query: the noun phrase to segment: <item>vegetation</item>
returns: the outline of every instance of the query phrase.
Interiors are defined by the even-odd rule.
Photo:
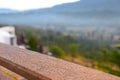
[[[28,41],[27,45],[28,44],[30,48],[28,49],[32,50],[37,51],[37,38],[33,35],[32,35],[30,36],[29,36]]]
[[[88,39],[87,38],[77,37],[69,35],[65,35],[59,32],[54,31],[50,30],[44,30],[36,28],[28,28],[30,29],[23,27],[17,27],[17,33],[18,37],[19,32],[25,34],[27,38],[27,45],[28,45],[30,50],[39,51],[38,42],[38,40],[41,40],[42,44],[49,47],[50,52],[52,52],[55,57],[64,59],[80,64],[82,63],[84,66],[87,66],[101,70],[115,75],[120,76],[120,64],[119,57],[120,59],[120,54],[119,50],[115,49],[111,47],[109,41],[100,41]]]
[[[57,46],[53,46],[54,47],[51,47],[50,51],[54,54],[52,55],[59,58],[63,58],[65,54],[65,53],[61,48]]]
[[[100,65],[97,65],[98,69],[111,74],[115,75],[120,76],[120,71],[114,70],[110,67],[102,64],[98,64]]]
[[[120,67],[120,60],[119,62],[120,56],[120,52],[119,52],[115,50],[113,51],[112,52],[110,57],[110,61],[113,63],[114,63]]]

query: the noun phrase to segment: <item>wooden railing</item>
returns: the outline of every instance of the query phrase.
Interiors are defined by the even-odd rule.
[[[28,80],[120,80],[120,78],[112,75],[95,70],[85,67],[72,63],[62,60],[45,55],[35,52],[23,49],[18,48],[3,44],[0,44],[0,65],[5,67],[10,70],[24,77]]]

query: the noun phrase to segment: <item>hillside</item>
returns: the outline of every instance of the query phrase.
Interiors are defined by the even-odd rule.
[[[14,14],[0,14],[0,23],[9,24],[23,25],[36,26],[119,26],[120,24],[119,22],[120,18],[120,8],[119,10],[120,4],[119,6],[120,1],[118,0],[83,0],[73,3],[68,3],[55,6],[51,8],[39,9],[26,11]]]
[[[17,13],[19,11],[9,9],[1,8],[0,9],[0,14],[8,14],[13,13]]]

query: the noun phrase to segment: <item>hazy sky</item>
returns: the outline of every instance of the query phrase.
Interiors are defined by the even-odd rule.
[[[70,2],[81,1],[79,0],[0,0],[0,8],[8,8],[16,10],[18,10],[23,11],[21,10],[35,9],[40,8],[51,7],[58,4],[66,3]]]

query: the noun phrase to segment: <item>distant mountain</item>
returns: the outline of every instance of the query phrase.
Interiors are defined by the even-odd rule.
[[[0,9],[0,14],[4,14],[8,13],[6,14],[11,13],[16,13],[18,11],[9,9],[1,8]]]
[[[79,12],[86,11],[101,10],[119,10],[120,11],[119,9],[120,5],[120,0],[83,0],[73,3],[68,3],[60,5],[55,6],[52,8],[43,9],[31,10],[30,11],[35,13],[36,12],[50,12],[48,13],[53,12]]]
[[[120,18],[120,0],[83,0],[76,2],[72,3],[68,3],[55,6],[51,8],[40,9],[25,11],[20,13],[12,14],[1,14],[0,17],[0,23],[15,24],[38,26],[98,26],[96,27],[103,26],[120,26],[120,22],[119,24]]]

